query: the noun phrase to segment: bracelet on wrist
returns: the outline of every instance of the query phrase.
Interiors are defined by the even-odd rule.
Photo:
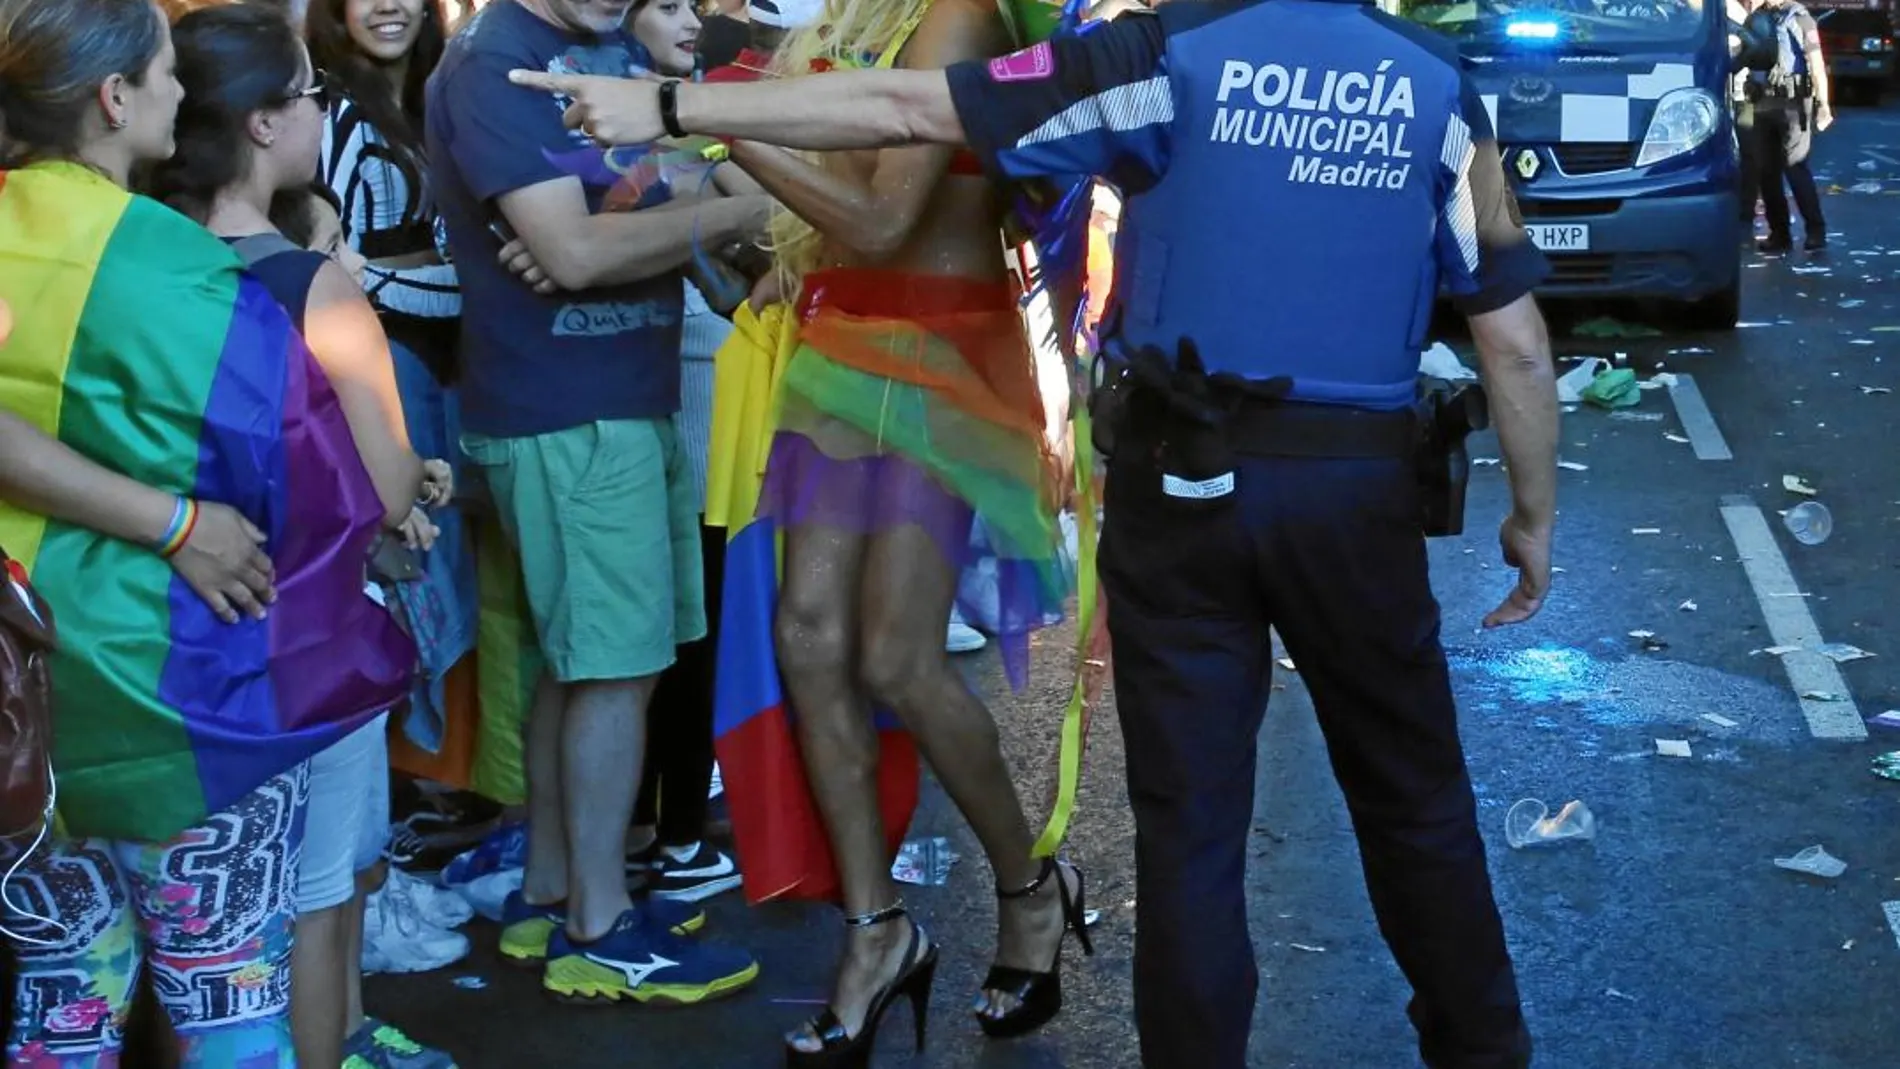
[[[677,112],[677,95],[681,83],[677,78],[662,83],[658,91],[658,105],[663,128],[668,135],[675,138],[686,138],[689,134],[680,123]]]
[[[191,499],[180,496],[175,507],[172,519],[164,535],[155,546],[156,551],[161,558],[169,560],[181,550],[193,533],[199,514],[199,505]]]

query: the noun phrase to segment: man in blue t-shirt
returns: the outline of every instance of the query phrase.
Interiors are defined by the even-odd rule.
[[[680,404],[681,267],[692,259],[695,240],[713,248],[759,234],[771,207],[765,196],[714,197],[682,204],[661,183],[645,189],[627,177],[639,148],[608,152],[563,125],[564,101],[508,84],[511,70],[638,75],[639,46],[621,30],[632,0],[495,0],[454,38],[428,87],[427,140],[435,200],[441,209],[462,286],[463,448],[482,472],[519,557],[537,637],[546,662],[526,731],[531,843],[523,889],[507,904],[501,950],[515,961],[546,962],[544,987],[565,997],[697,1001],[746,987],[758,972],[749,954],[673,937],[704,922],[698,909],[654,901],[635,907],[626,886],[624,849],[641,767],[648,699],[679,645],[706,635],[695,490],[673,421]],[[537,265],[518,277],[504,262],[524,255]]]

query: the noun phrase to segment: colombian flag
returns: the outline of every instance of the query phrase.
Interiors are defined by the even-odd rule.
[[[337,740],[408,694],[417,657],[413,644],[363,592],[365,557],[384,515],[334,393],[282,309],[222,242],[185,217],[71,164],[45,164],[0,174],[0,297],[17,310],[18,323],[0,358],[0,405],[102,466],[167,492],[232,505],[267,534],[280,597],[268,620],[225,625],[152,550],[0,503],[0,540],[23,566],[59,621],[61,646],[52,663],[56,707],[54,757],[63,825],[70,834],[157,842],[196,824]]]
[[[833,900],[840,889],[825,830],[810,793],[796,736],[794,715],[787,702],[776,662],[773,628],[779,577],[779,534],[772,523],[754,518],[772,435],[777,379],[797,343],[797,319],[788,305],[774,304],[755,316],[747,302],[735,312],[735,329],[716,357],[716,382],[707,500],[707,523],[728,530],[715,700],[715,742],[748,900],[753,904],[777,898]],[[910,737],[880,715],[879,801],[891,856],[896,856],[919,797],[920,774],[917,754]]]

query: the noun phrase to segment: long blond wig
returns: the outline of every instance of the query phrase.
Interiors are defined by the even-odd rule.
[[[773,55],[770,76],[782,78],[799,77],[811,73],[815,62],[837,68],[870,67],[882,60],[887,67],[896,58],[883,55],[899,37],[907,37],[920,21],[932,0],[827,0],[824,14],[810,25],[787,35]],[[798,215],[780,207],[769,226],[768,241],[786,294],[796,294],[805,275],[819,265],[824,237]],[[805,158],[816,162],[816,156],[807,153]]]

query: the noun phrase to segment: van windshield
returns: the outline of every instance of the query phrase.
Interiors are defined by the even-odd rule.
[[[1398,12],[1404,17],[1491,52],[1487,46],[1562,50],[1567,45],[1618,50],[1684,44],[1707,30],[1705,0],[1456,0],[1398,0]]]

